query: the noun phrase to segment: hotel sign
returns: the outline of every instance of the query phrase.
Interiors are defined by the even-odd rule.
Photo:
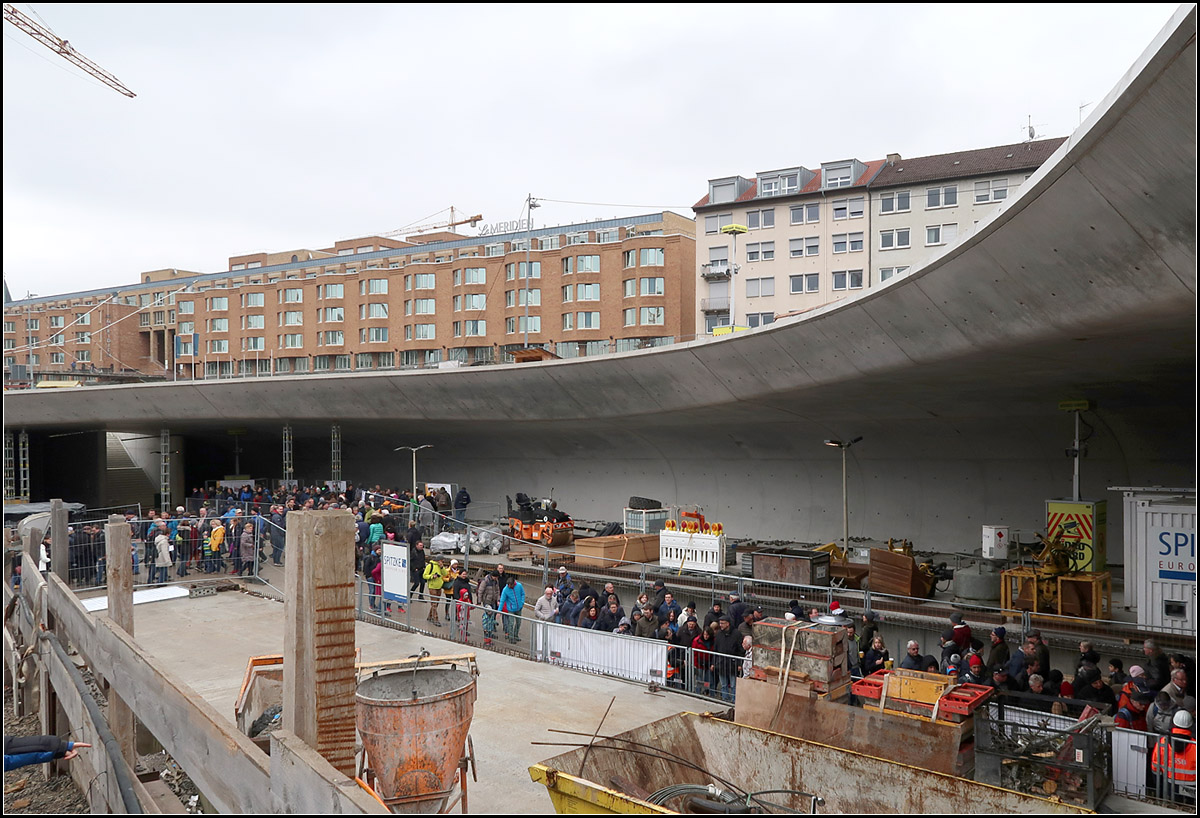
[[[503,221],[481,227],[479,235],[484,236],[525,231],[530,228],[529,218],[510,221]]]

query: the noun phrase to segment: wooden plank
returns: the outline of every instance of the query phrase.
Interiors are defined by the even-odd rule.
[[[132,637],[134,630],[134,620],[132,596],[132,531],[122,515],[110,515],[105,527],[108,615],[110,620]],[[128,763],[132,766],[136,763],[136,726],[132,712],[122,696],[117,692],[109,691],[109,707],[108,718],[112,730]]]

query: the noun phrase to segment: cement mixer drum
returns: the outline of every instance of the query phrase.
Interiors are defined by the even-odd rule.
[[[477,692],[474,675],[462,670],[435,667],[415,670],[407,669],[372,676],[359,683],[356,695],[356,724],[375,779],[371,783],[392,812],[432,814],[442,810],[455,787],[460,761],[463,757]]]

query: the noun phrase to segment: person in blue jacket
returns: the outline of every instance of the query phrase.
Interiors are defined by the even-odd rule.
[[[509,643],[516,643],[519,639],[520,619],[525,601],[525,592],[523,586],[517,582],[515,576],[509,576],[505,587],[502,591],[500,597],[500,609],[503,613],[503,626]]]
[[[26,737],[10,736],[5,738],[4,771],[8,771],[25,766],[49,762],[56,759],[70,760],[76,757],[80,748],[90,748],[91,744],[71,741],[48,735]]]

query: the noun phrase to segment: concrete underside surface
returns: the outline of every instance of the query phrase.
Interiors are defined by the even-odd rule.
[[[1110,500],[1110,539],[1122,529],[1118,498],[1109,485],[1195,486],[1196,161],[1195,6],[1182,7],[1121,82],[1051,159],[965,241],[925,267],[855,297],[749,332],[656,350],[581,360],[436,372],[377,373],[91,388],[83,396],[71,390],[35,390],[6,397],[6,429],[27,428],[43,443],[58,432],[171,430],[185,438],[174,464],[192,485],[234,471],[230,429],[243,429],[241,471],[268,477],[280,474],[282,425],[295,428],[297,477],[324,481],[330,472],[329,424],[342,425],[342,473],[352,480],[396,486],[411,484],[410,458],[394,446],[434,444],[420,454],[419,480],[465,483],[476,500],[502,501],[506,494],[554,495],[563,509],[583,519],[618,519],[630,494],[701,506],[734,536],[822,541],[842,535],[841,456],[822,440],[864,437],[848,454],[851,536],[908,537],[924,549],[977,549],[982,524],[1044,529],[1044,500],[1071,493],[1073,418],[1057,409],[1063,399],[1090,399],[1096,408],[1085,414],[1082,496]],[[35,462],[35,483],[47,497],[70,494],[69,447]]]
[[[565,748],[530,745],[531,741],[581,742],[587,739],[548,733],[548,729],[595,731],[613,696],[617,697],[600,733],[609,736],[681,711],[702,709],[702,701],[672,693],[649,694],[644,686],[586,674],[487,651],[477,652],[480,674],[471,733],[480,781],[468,784],[469,808],[473,813],[553,813],[552,805],[544,787],[530,781],[528,765],[561,753]],[[175,677],[184,682],[233,723],[235,706],[249,657],[283,652],[284,604],[240,592],[230,591],[211,596],[158,602],[134,607],[136,641]],[[463,646],[434,638],[411,634],[358,622],[355,640],[365,662],[404,658],[427,649],[432,655],[461,654]]]

